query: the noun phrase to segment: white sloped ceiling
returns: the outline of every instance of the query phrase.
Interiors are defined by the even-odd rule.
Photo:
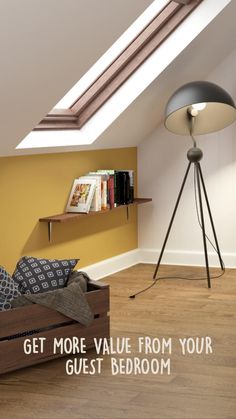
[[[0,146],[0,155],[29,154],[33,153],[70,151],[76,150],[136,146],[160,124],[167,99],[178,86],[191,80],[203,79],[236,48],[236,31],[235,27],[236,1],[231,1],[211,22],[137,98],[107,128],[91,146],[66,147],[46,149],[22,150],[15,151],[15,147],[31,130],[65,93],[99,57],[150,2],[141,0],[98,0],[75,1],[71,0],[52,0],[38,1],[22,0],[20,9],[13,14],[14,18],[9,29],[9,38],[4,45],[6,58],[9,50],[8,60],[4,61],[0,79],[4,94],[0,97],[1,107]],[[128,5],[132,10],[131,3],[137,7],[127,16],[123,16],[122,5]],[[5,5],[10,17],[9,5],[19,3],[12,0],[6,0]],[[20,29],[15,30],[15,36],[10,35],[18,21]],[[29,18],[35,12],[34,24]],[[28,19],[25,10],[27,4],[29,5]],[[210,4],[215,4],[210,0],[205,0]],[[37,10],[31,4],[38,5]],[[107,8],[110,4],[110,16]],[[7,34],[7,23],[4,27]],[[41,7],[45,2],[45,10]],[[227,0],[222,0],[226,6]],[[108,14],[110,21],[107,25]],[[53,11],[52,3],[56,7]],[[88,22],[92,25],[88,29]],[[4,20],[1,14],[0,20]]]
[[[45,115],[64,95],[146,8],[153,0],[25,0],[0,0],[0,7],[0,119],[0,155],[6,155],[14,153],[15,146],[26,136]]]

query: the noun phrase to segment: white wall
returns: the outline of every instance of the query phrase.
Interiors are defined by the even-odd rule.
[[[190,139],[169,133],[164,127],[160,126],[152,135],[141,143],[138,149],[139,181],[139,197],[152,197],[153,203],[139,208],[139,246],[142,250],[143,260],[147,262],[155,262],[160,251],[173,209],[188,162],[185,154],[192,144]],[[223,257],[227,267],[236,267],[236,123],[219,132],[197,138],[198,144],[205,154],[202,162],[202,167],[218,238]],[[193,170],[185,189],[167,246],[167,250],[163,259],[164,263],[177,264],[204,265],[202,234],[197,222],[193,189]],[[208,80],[217,83],[227,90],[236,100],[236,50],[229,56],[209,75]],[[211,255],[210,260],[211,264],[217,266],[218,262],[217,256]],[[211,232],[209,222],[207,222],[207,233]],[[212,252],[210,245],[208,250]]]

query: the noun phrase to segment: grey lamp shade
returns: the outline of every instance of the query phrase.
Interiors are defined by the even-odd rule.
[[[204,103],[205,104],[205,108],[199,111],[197,115],[194,119],[193,130],[193,135],[199,135],[219,131],[232,123],[236,118],[236,111],[235,104],[231,96],[223,89],[216,84],[204,81],[196,81],[184,85],[177,90],[171,97],[166,105],[165,116],[165,125],[168,130],[174,133],[182,135],[190,135],[189,110],[192,105]]]

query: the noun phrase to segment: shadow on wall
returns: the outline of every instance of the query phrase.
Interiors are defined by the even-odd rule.
[[[183,177],[188,164],[187,155],[188,149],[192,147],[192,141],[190,137],[185,137],[173,134],[167,131],[163,124],[159,129],[152,134],[151,137],[142,142],[139,147],[139,188],[140,188],[139,192],[141,195],[148,184],[149,194],[156,193],[159,185],[160,188],[166,187],[166,185],[171,186],[173,182],[173,173],[175,178],[179,179],[179,186],[181,185],[181,181]],[[148,162],[148,166],[143,164],[143,161]]]
[[[62,223],[53,223],[52,230],[52,237],[51,242],[49,242],[48,235],[48,224],[43,222],[38,222],[34,227],[27,239],[21,253],[23,255],[38,251],[42,249],[46,249],[56,245],[65,244],[77,240],[81,240],[90,236],[97,235],[106,231],[113,230],[112,232],[115,236],[117,229],[125,224],[132,222],[135,209],[131,207],[129,210],[129,220],[127,220],[126,211],[126,207],[120,207],[115,211],[102,215],[97,214],[92,217],[93,221],[91,224],[91,217],[85,217],[79,220],[73,220]],[[83,245],[81,241],[81,246]]]

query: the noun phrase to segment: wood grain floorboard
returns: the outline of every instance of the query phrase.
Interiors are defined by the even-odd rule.
[[[165,266],[160,269],[160,276],[188,276],[193,280],[170,279],[160,280],[155,287],[133,300],[128,299],[128,296],[150,284],[154,268],[153,265],[139,264],[102,280],[110,284],[111,298],[111,337],[130,337],[132,345],[132,354],[122,355],[121,357],[171,358],[171,374],[125,375],[111,375],[110,355],[104,356],[101,375],[66,375],[64,358],[1,376],[0,385],[1,417],[5,419],[63,419],[67,417],[73,419],[99,418],[122,419],[236,419],[236,271],[230,268],[222,278],[212,280],[213,288],[209,290],[205,281],[194,279],[206,275],[203,268]],[[143,336],[172,338],[172,355],[155,354],[139,355],[137,349],[137,340],[138,336]],[[207,337],[212,337],[213,353],[209,355],[189,354],[182,356],[178,338],[189,337]],[[97,356],[95,351],[91,349],[85,357],[92,359]],[[218,274],[218,269],[213,269],[212,274]]]

